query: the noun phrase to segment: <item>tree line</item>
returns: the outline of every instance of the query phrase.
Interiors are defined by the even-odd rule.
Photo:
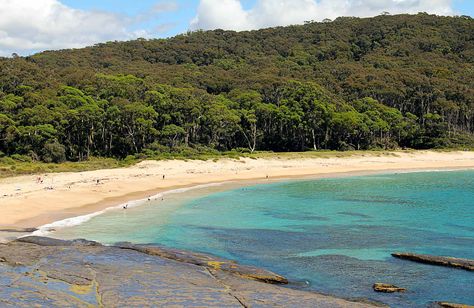
[[[129,155],[149,157],[166,153],[194,153],[236,150],[241,151],[298,151],[328,149],[340,150],[363,149],[425,148],[473,145],[474,117],[474,21],[468,17],[442,17],[421,14],[417,15],[380,16],[373,19],[340,18],[330,23],[316,23],[246,32],[216,31],[199,31],[164,40],[139,40],[128,42],[112,42],[82,49],[40,53],[29,57],[0,59],[0,155],[16,158],[58,162],[66,160],[85,160],[92,156],[125,158]]]

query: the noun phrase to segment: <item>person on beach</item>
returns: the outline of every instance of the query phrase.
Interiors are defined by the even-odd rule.
[[[163,173],[162,179],[165,180],[165,175]]]
[[[127,203],[124,207],[123,205],[123,209],[128,209],[128,205]]]

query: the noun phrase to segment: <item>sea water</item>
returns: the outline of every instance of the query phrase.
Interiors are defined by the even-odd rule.
[[[112,211],[93,218],[79,226],[59,230],[55,235],[64,238],[83,237],[107,243],[126,241],[137,243],[155,243],[171,247],[209,253],[271,270],[289,278],[291,287],[321,292],[347,298],[366,298],[382,302],[395,307],[424,307],[432,301],[448,301],[474,305],[474,272],[450,268],[420,264],[391,257],[392,252],[408,252],[474,259],[474,171],[452,171],[448,172],[420,172],[287,181],[240,187],[236,185],[198,189],[181,194],[168,195],[132,209]],[[371,289],[374,282],[391,283],[408,289],[406,293],[386,294],[376,293]]]

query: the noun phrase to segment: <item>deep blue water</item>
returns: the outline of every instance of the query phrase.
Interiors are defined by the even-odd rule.
[[[158,200],[149,205],[123,211],[112,212],[99,216],[80,226],[60,231],[57,235],[64,237],[84,237],[108,243],[126,240],[139,243],[157,243],[168,246],[210,253],[272,270],[289,278],[293,287],[310,289],[348,298],[367,298],[383,302],[396,307],[423,307],[432,301],[449,301],[474,305],[474,272],[420,264],[392,258],[391,252],[403,251],[468,258],[474,259],[474,171],[454,171],[450,172],[423,172],[281,182],[234,188],[229,190],[170,196],[164,201]],[[392,283],[407,288],[408,292],[397,294],[380,294],[372,292],[372,284],[376,282]]]

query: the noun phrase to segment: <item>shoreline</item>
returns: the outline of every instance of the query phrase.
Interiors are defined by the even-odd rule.
[[[194,190],[223,186],[234,184],[230,189],[237,187],[243,187],[249,185],[260,185],[288,181],[302,181],[316,179],[351,177],[377,175],[405,173],[432,172],[451,172],[467,170],[474,170],[474,168],[469,168],[459,167],[461,168],[417,169],[385,170],[371,171],[365,171],[347,172],[319,175],[314,175],[287,177],[285,176],[272,179],[240,180],[232,180],[220,182],[187,186],[163,191],[146,198],[127,200],[119,204],[105,208],[101,210],[87,214],[68,218],[36,227],[37,230],[26,234],[27,235],[46,237],[54,235],[55,231],[59,229],[72,227],[80,225],[95,217],[111,211],[121,210],[126,203],[129,209],[146,205],[147,201],[153,201],[170,194],[182,194]]]
[[[77,219],[84,216],[96,216],[114,208],[119,208],[126,203],[138,203],[152,196],[161,197],[161,195],[213,185],[221,185],[232,182],[254,184],[286,180],[365,175],[372,174],[407,172],[440,171],[474,169],[474,152],[454,152],[442,153],[426,151],[420,151],[415,153],[391,152],[387,155],[365,154],[342,158],[261,159],[249,159],[209,161],[146,161],[128,168],[69,173],[50,174],[44,176],[46,182],[50,179],[55,185],[54,190],[39,189],[34,180],[37,176],[22,176],[0,180],[0,192],[8,188],[16,187],[13,196],[0,197],[0,209],[4,214],[0,220],[0,229],[10,229],[47,227],[68,219]],[[0,232],[0,240],[9,240],[31,233],[7,232]],[[33,204],[34,211],[28,212],[28,204]],[[166,178],[162,179],[164,173]]]

